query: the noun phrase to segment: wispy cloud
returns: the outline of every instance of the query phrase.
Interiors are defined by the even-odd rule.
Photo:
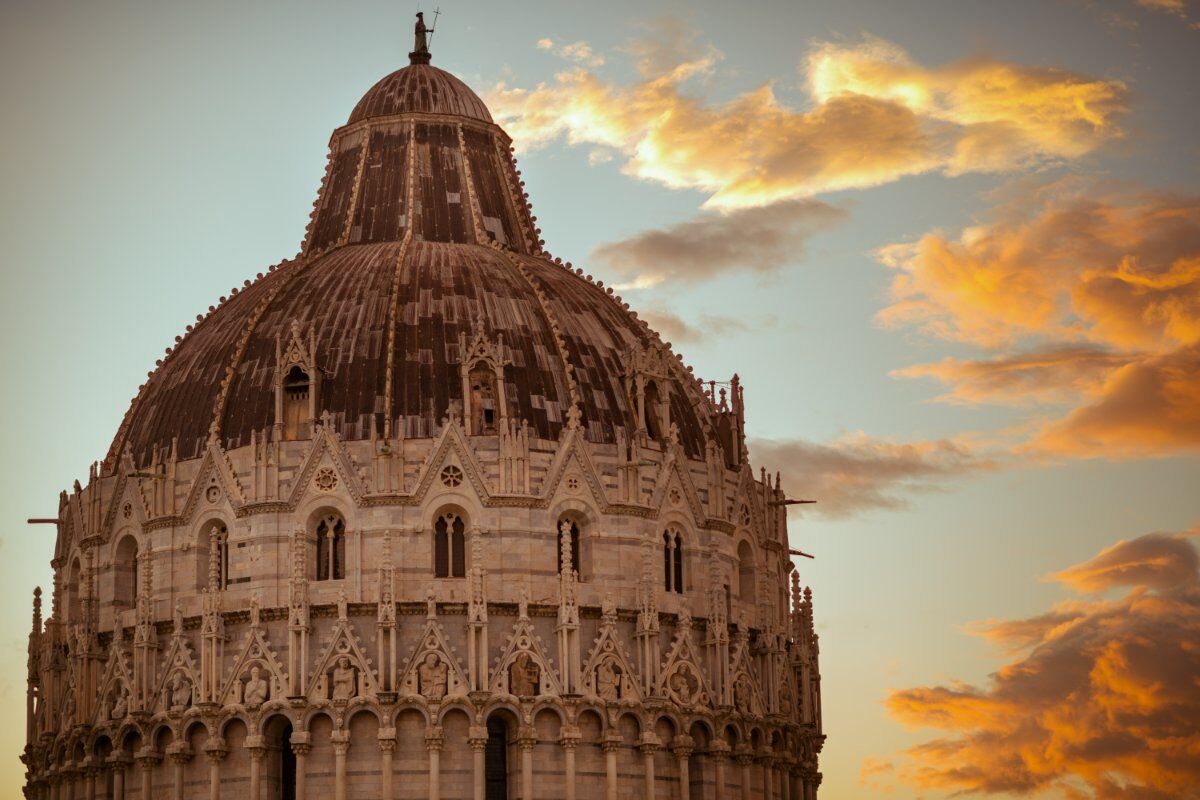
[[[935,230],[914,242],[883,247],[879,258],[898,272],[892,282],[892,303],[878,315],[884,325],[911,325],[939,338],[977,346],[993,354],[979,359],[947,359],[896,371],[898,377],[931,377],[951,387],[941,398],[955,402],[1072,403],[1076,408],[1045,423],[1026,449],[1048,455],[1131,457],[1200,450],[1200,198],[1098,186],[1091,182],[1066,181],[1053,184],[1024,186],[986,222],[953,234]]]
[[[892,717],[909,727],[941,729],[947,734],[911,748],[889,760],[872,758],[864,773],[877,783],[885,773],[919,789],[971,794],[1028,794],[1056,790],[1068,798],[1146,800],[1191,797],[1200,783],[1200,697],[1195,679],[1200,669],[1200,586],[1195,549],[1184,537],[1155,534],[1116,544],[1089,560],[1056,575],[1075,589],[1096,590],[1128,585],[1132,589],[1121,599],[1070,601],[1032,619],[987,621],[976,626],[976,632],[989,640],[1018,648],[1017,658],[997,671],[986,688],[959,683],[894,691],[885,703]]]
[[[829,229],[845,219],[848,212],[816,200],[792,200],[779,202],[765,207],[736,210],[726,214],[710,213],[666,228],[645,231],[624,240],[602,244],[593,251],[592,257],[621,275],[626,286],[645,287],[668,281],[672,283],[701,281],[723,273],[736,271],[768,274],[803,260],[808,239],[817,232]]]
[[[967,441],[943,440],[904,442],[871,437],[859,432],[824,444],[798,440],[755,439],[748,443],[755,463],[780,471],[784,489],[790,494],[819,500],[810,513],[830,519],[844,518],[872,510],[907,508],[912,494],[941,490],[966,477],[997,466],[996,462],[980,453]]]
[[[562,59],[580,64],[587,67],[599,67],[605,63],[604,57],[594,51],[586,41],[578,41],[569,43],[557,42],[550,38],[542,38],[537,41],[538,48],[552,53]]]
[[[694,322],[689,322],[662,304],[651,304],[640,311],[640,316],[667,341],[676,344],[693,344],[705,342],[717,337],[748,331],[752,327],[742,319],[726,315],[701,313]]]
[[[528,89],[499,83],[486,98],[495,118],[513,135],[518,147],[538,147],[563,136],[571,144],[607,148],[623,155],[627,173],[674,188],[695,189],[709,194],[706,206],[719,209],[748,208],[840,189],[871,187],[917,173],[996,172],[1082,156],[1121,136],[1128,92],[1122,83],[1058,69],[977,58],[935,67],[920,65],[894,44],[870,36],[856,43],[815,43],[804,65],[804,84],[811,106],[799,111],[779,101],[769,83],[720,103],[709,99],[701,78],[714,77],[721,54],[669,21],[654,36],[631,44],[640,78],[625,85],[606,79],[588,67],[574,66],[558,74],[553,82]]]

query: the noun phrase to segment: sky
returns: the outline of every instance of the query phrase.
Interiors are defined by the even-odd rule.
[[[496,3],[445,0],[431,46],[434,62],[474,87],[512,138],[549,251],[615,285],[704,378],[744,380],[752,462],[780,473],[788,494],[819,501],[790,517],[791,543],[817,556],[798,565],[815,594],[825,718],[822,797],[1183,798],[1200,787],[1200,540],[1200,3],[1178,0],[941,1]],[[403,2],[0,2],[0,406],[7,443],[0,492],[0,712],[0,789],[13,797],[22,781],[25,651],[33,586],[50,587],[53,528],[23,522],[56,513],[57,496],[103,455],[138,384],[193,316],[248,277],[297,252],[325,162],[328,137],[373,82],[405,63],[414,8]]]

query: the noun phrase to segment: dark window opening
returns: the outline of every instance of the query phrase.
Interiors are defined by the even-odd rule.
[[[494,371],[485,365],[481,365],[470,371],[469,382],[471,388],[470,409],[473,419],[472,432],[476,434],[491,434],[496,432],[496,384]]]
[[[296,756],[291,744],[292,726],[288,723],[282,733],[282,741],[279,778],[280,794],[280,800],[296,800]]]
[[[283,390],[283,405],[284,409],[283,430],[284,440],[294,440],[300,438],[301,424],[309,420],[309,416],[311,383],[308,375],[300,366],[293,366],[285,378]]]
[[[663,535],[664,585],[668,592],[683,593],[683,565],[682,538],[681,534],[673,529],[668,529]]]
[[[557,569],[560,574],[563,570],[562,550],[564,531],[564,525],[568,528],[570,538],[571,556],[571,567],[578,576],[580,572],[580,531],[577,523],[573,521],[562,520],[559,526],[557,541]]]
[[[435,577],[442,578],[451,577],[458,578],[465,577],[465,525],[461,517],[453,514],[447,514],[439,518],[435,524],[434,535],[434,567]]]
[[[485,751],[485,800],[508,800],[508,757],[507,726],[503,720],[492,718],[487,721],[487,732],[488,736]]]
[[[663,437],[662,424],[660,416],[660,399],[657,384],[653,381],[648,381],[645,385],[643,392],[643,423],[648,435],[651,440],[661,441]]]
[[[339,515],[331,515],[322,519],[317,526],[317,569],[316,580],[330,580],[343,579],[345,575],[345,527],[344,522]]]

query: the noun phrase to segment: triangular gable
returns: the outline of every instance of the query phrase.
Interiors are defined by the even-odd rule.
[[[114,489],[113,500],[109,506],[103,527],[105,540],[111,539],[113,530],[124,522],[129,521],[135,523],[139,528],[149,520],[150,512],[145,503],[145,496],[142,490],[141,479],[128,479],[123,471],[118,476]],[[127,521],[124,517],[124,508],[127,503],[130,507],[130,517]]]
[[[713,694],[703,671],[699,665],[696,648],[692,640],[692,635],[690,618],[681,618],[660,671],[660,692],[684,707],[712,706],[713,702]]]
[[[318,468],[324,465],[331,466],[347,489],[356,503],[361,502],[365,492],[358,469],[331,425],[323,423],[315,427],[312,443],[293,482],[288,503],[293,508],[297,507],[308,492],[313,491],[313,480]]]
[[[194,702],[195,689],[199,684],[199,673],[193,651],[188,640],[179,632],[172,636],[163,659],[152,702],[152,707],[165,712],[180,706],[185,708]],[[186,689],[188,696],[187,702],[180,702]],[[176,676],[180,678],[177,683]]]
[[[701,528],[707,523],[707,517],[697,492],[691,474],[682,466],[687,461],[678,457],[679,447],[675,445],[661,466],[655,482],[655,490],[650,502],[651,507],[663,510],[665,504],[669,503],[669,492],[673,487],[681,492],[691,513],[694,524]]]
[[[750,655],[750,643],[743,635],[736,644],[731,660],[730,682],[733,704],[736,710],[752,716],[762,716],[765,712],[766,704],[762,693],[761,684],[757,670]]]
[[[537,672],[536,691],[531,694],[521,694],[517,696],[528,697],[546,694],[562,695],[561,682],[528,617],[519,618],[500,655],[495,661],[491,681],[491,691],[498,694],[515,695],[518,687],[513,686],[512,671],[524,667],[528,670],[525,678],[531,681],[535,666]]]
[[[377,696],[379,691],[379,681],[369,658],[366,654],[361,641],[347,620],[337,621],[326,646],[311,670],[307,695],[311,702],[329,700],[332,689],[330,674],[336,667],[341,658],[346,658],[355,671],[354,697]]]
[[[446,423],[422,465],[412,497],[419,503],[429,491],[442,470],[451,459],[449,454],[454,453],[460,467],[481,501],[486,504],[491,497],[484,480],[484,471],[478,463],[457,419],[451,418]]]
[[[121,711],[120,699],[124,699],[124,708],[127,713],[133,683],[132,672],[128,653],[125,648],[123,639],[117,639],[110,644],[109,657],[99,684],[99,690],[93,716],[93,725],[103,724],[110,719],[118,720],[126,716]]]
[[[410,657],[401,674],[399,686],[401,695],[423,695],[432,702],[447,697],[466,695],[470,690],[469,678],[461,666],[453,650],[446,640],[443,627],[431,618],[426,623],[417,648]],[[422,666],[433,673],[432,687],[421,679]],[[425,664],[428,655],[437,655],[438,663]],[[446,667],[444,678],[444,687],[440,686],[442,664]],[[437,695],[439,687],[442,692],[441,698]]]
[[[246,686],[241,679],[250,677],[255,666],[259,669],[259,678],[267,682],[267,693],[263,701],[282,698],[288,684],[285,670],[270,644],[265,632],[260,626],[252,624],[244,637],[242,648],[233,663],[222,686],[220,696],[225,704],[244,704]]]
[[[582,680],[583,694],[610,702],[641,702],[640,681],[622,642],[616,632],[614,619],[610,617],[603,620],[597,637],[585,663]]]
[[[225,453],[216,442],[210,441],[207,446],[200,466],[190,487],[180,515],[183,520],[190,522],[209,486],[216,485],[221,491],[222,499],[233,511],[245,503],[243,491],[229,462]]]
[[[589,488],[595,503],[601,510],[607,509],[609,504],[603,480],[582,441],[583,433],[581,428],[568,431],[566,440],[558,447],[542,482],[540,496],[544,498],[553,498],[573,463],[582,474]]]
[[[751,517],[749,529],[756,533],[765,529],[765,523],[759,503],[760,488],[755,481],[753,470],[748,463],[744,463],[739,472],[738,483],[734,495],[732,518],[737,525],[742,526],[743,522],[739,517],[738,509],[743,502],[749,510]]]

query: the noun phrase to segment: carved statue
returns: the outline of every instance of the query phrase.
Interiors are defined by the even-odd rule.
[[[117,692],[115,700],[109,714],[109,718],[113,720],[121,720],[128,714],[128,700],[126,692],[122,689]]]
[[[414,53],[429,53],[428,47],[427,33],[433,33],[435,29],[426,27],[423,17],[423,12],[417,12],[414,30],[415,38]]]
[[[339,657],[332,673],[333,682],[332,697],[333,701],[347,701],[356,695],[355,672],[348,657],[343,655]]]
[[[737,709],[745,713],[752,713],[752,691],[749,680],[745,675],[739,677],[734,686],[734,704]]]
[[[429,700],[441,700],[446,694],[447,688],[448,666],[442,662],[438,655],[434,653],[428,653],[418,669],[419,689],[422,695]]]
[[[537,695],[540,683],[540,667],[528,652],[520,652],[510,667],[510,687],[512,694],[521,697],[533,697]]]
[[[613,701],[621,699],[621,683],[622,673],[621,668],[610,659],[606,659],[597,666],[596,674],[597,695],[603,699]]]
[[[181,672],[176,671],[172,679],[170,694],[170,706],[171,710],[178,710],[185,709],[190,706],[191,700],[191,683]]]
[[[246,706],[252,708],[257,707],[267,700],[269,693],[267,681],[261,677],[261,670],[257,665],[251,668],[249,679],[246,682],[243,694],[243,701]]]
[[[679,702],[689,704],[693,702],[698,690],[699,682],[688,664],[682,663],[672,676],[669,682],[669,688]]]

